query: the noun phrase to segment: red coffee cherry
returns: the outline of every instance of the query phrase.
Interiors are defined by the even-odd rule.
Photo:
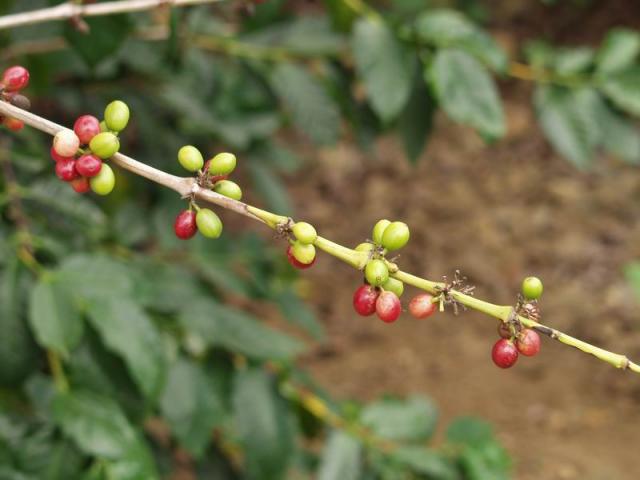
[[[50,149],[50,155],[52,159],[56,162],[57,162],[61,160],[74,160],[74,157],[64,157],[58,154],[54,148],[53,145]]]
[[[511,339],[513,336],[510,326],[506,323],[501,321],[498,323],[498,327],[497,330],[500,337],[504,339]]]
[[[541,345],[541,341],[540,337],[538,333],[532,329],[523,329],[517,336],[515,344],[518,351],[522,354],[526,356],[534,356],[539,353]]]
[[[88,177],[90,178],[96,176],[100,171],[102,167],[102,160],[96,156],[91,154],[86,154],[88,155],[83,155],[77,159],[75,166],[78,173],[84,177]]]
[[[301,269],[306,269],[311,267],[315,262],[317,257],[316,255],[310,263],[302,263],[293,255],[292,250],[292,245],[289,245],[286,252],[289,263],[296,268]]]
[[[509,368],[515,364],[518,358],[518,351],[512,341],[507,339],[499,339],[494,345],[492,351],[492,360],[497,366],[504,369]]]
[[[191,238],[196,234],[197,230],[196,217],[196,212],[189,210],[185,210],[180,213],[176,218],[174,225],[174,230],[177,237],[185,240]]]
[[[4,126],[8,128],[9,130],[17,132],[18,131],[22,130],[24,126],[24,123],[20,120],[13,118],[4,118],[3,121]]]
[[[436,310],[437,304],[432,302],[433,296],[426,293],[422,293],[415,296],[410,302],[408,307],[411,315],[418,319],[424,319],[432,315]]]
[[[387,323],[391,323],[397,320],[401,312],[401,304],[399,298],[395,293],[388,291],[382,291],[380,294],[376,302],[376,313],[380,319]]]
[[[353,305],[356,312],[360,315],[365,316],[369,316],[376,312],[376,302],[380,294],[379,290],[372,286],[366,284],[361,286],[354,292],[353,299]]]
[[[100,124],[99,120],[95,117],[91,115],[82,115],[75,121],[73,129],[80,141],[81,145],[88,145],[93,137],[99,133],[100,133]]]
[[[78,173],[75,168],[75,160],[71,159],[63,159],[56,162],[55,171],[56,175],[62,180],[68,182],[73,180],[78,177]]]
[[[79,193],[83,194],[89,191],[90,189],[90,183],[88,178],[82,177],[78,177],[70,182],[71,187],[72,186],[73,190]]]
[[[21,66],[13,66],[6,69],[3,74],[1,82],[4,86],[7,91],[16,91],[20,90],[24,88],[28,85],[29,79],[29,74],[28,70]]]

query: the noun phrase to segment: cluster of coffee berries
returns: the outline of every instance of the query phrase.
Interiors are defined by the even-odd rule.
[[[499,367],[504,369],[509,368],[515,364],[520,354],[527,356],[534,356],[539,353],[541,342],[540,336],[535,330],[528,328],[522,328],[518,322],[500,322],[498,329],[498,333],[501,337],[494,345],[492,351],[492,358],[494,363]],[[533,312],[537,312],[537,301],[540,297],[543,291],[543,286],[541,280],[536,277],[528,277],[524,279],[522,286],[522,295],[525,302],[519,302],[520,306],[519,310],[527,316],[533,315]]]
[[[61,130],[55,135],[50,153],[56,163],[55,170],[57,177],[70,184],[77,193],[85,193],[90,189],[100,195],[107,195],[112,191],[115,185],[115,178],[113,170],[103,161],[110,158],[119,151],[120,145],[118,135],[128,124],[130,113],[128,106],[119,99],[110,103],[105,109],[103,122],[91,115],[82,115],[75,121],[73,130]]]
[[[315,263],[316,257],[316,250],[314,244],[317,238],[317,233],[315,228],[310,224],[306,222],[296,222],[289,230],[289,244],[286,250],[287,258],[290,264],[299,269],[305,269],[310,267]]]
[[[30,103],[29,99],[20,93],[28,85],[30,76],[28,70],[21,66],[13,66],[6,69],[3,73],[0,82],[0,100],[6,101],[22,109],[28,110],[30,107]],[[24,123],[20,120],[14,118],[4,117],[0,116],[0,124],[13,131],[19,131],[24,127]]]

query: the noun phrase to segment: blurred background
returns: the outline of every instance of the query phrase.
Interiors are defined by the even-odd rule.
[[[69,127],[80,114],[100,115],[108,102],[119,97],[130,105],[133,120],[122,136],[122,152],[163,170],[183,176],[175,154],[182,144],[196,144],[207,158],[221,151],[234,151],[240,162],[234,178],[243,188],[245,202],[311,222],[323,236],[352,247],[369,238],[372,226],[381,218],[404,220],[411,228],[411,241],[397,260],[404,270],[436,281],[460,268],[482,300],[513,305],[523,277],[535,275],[543,279],[542,323],[607,349],[640,359],[637,296],[640,292],[639,162],[640,68],[640,4],[627,1],[451,1],[269,0],[262,2],[231,2],[0,29],[1,68],[20,63],[32,72],[28,94],[33,112]],[[185,205],[175,194],[120,170],[115,191],[107,199],[78,195],[54,177],[47,136],[28,127],[18,134],[0,131],[2,174],[0,241],[0,479],[49,478],[464,479],[635,480],[640,464],[632,446],[638,439],[640,385],[634,376],[544,337],[541,354],[503,372],[491,363],[490,350],[497,337],[495,320],[473,311],[438,313],[424,322],[405,314],[393,325],[356,315],[351,304],[352,293],[362,281],[360,273],[321,253],[314,267],[299,275],[286,263],[285,244],[259,224],[222,210],[225,232],[221,239],[180,242],[173,234],[173,219]],[[47,1],[0,2],[0,14],[48,7]],[[110,448],[139,435],[130,455]],[[70,388],[61,390],[56,357]],[[408,287],[402,300],[405,307],[414,292]],[[100,413],[117,420],[101,425]],[[84,427],[99,425],[90,438]]]

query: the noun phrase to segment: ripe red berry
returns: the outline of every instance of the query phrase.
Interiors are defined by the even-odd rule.
[[[24,127],[24,123],[20,120],[13,118],[4,118],[3,121],[4,126],[8,128],[9,130],[14,131],[20,131]]]
[[[24,88],[28,85],[29,79],[29,74],[28,70],[21,66],[13,66],[6,69],[3,74],[1,82],[4,86],[7,91],[16,91],[20,90]]]
[[[78,137],[82,145],[88,145],[93,137],[99,133],[100,133],[100,124],[99,120],[95,117],[91,115],[83,115],[76,120],[73,127],[74,131]]]
[[[316,255],[310,263],[302,263],[293,255],[292,250],[292,245],[289,245],[286,252],[287,254],[287,258],[290,264],[296,268],[301,269],[306,269],[311,267],[315,262],[317,257]]]
[[[88,155],[83,155],[77,159],[75,166],[78,173],[85,177],[93,177],[97,175],[100,171],[102,167],[102,160],[96,156],[91,154],[86,154]]]
[[[376,302],[376,313],[380,319],[387,323],[391,323],[397,320],[401,312],[401,304],[399,298],[395,293],[388,291],[382,291]]]
[[[174,230],[177,237],[185,240],[190,238],[194,236],[197,231],[196,216],[196,212],[189,210],[185,210],[180,213],[176,218],[174,225]]]
[[[517,336],[515,345],[520,353],[526,356],[534,356],[539,353],[541,344],[541,340],[539,334],[532,329],[524,329]]]
[[[436,310],[436,303],[432,303],[433,296],[429,294],[425,293],[421,293],[416,296],[410,301],[409,306],[409,310],[412,316],[418,319],[424,319],[432,315]]]
[[[499,336],[504,339],[511,339],[513,336],[510,326],[507,323],[500,321],[497,329]]]
[[[74,160],[74,158],[72,157],[64,157],[58,154],[54,148],[53,145],[50,149],[50,155],[52,159],[56,162],[60,161],[61,160]]]
[[[492,358],[494,363],[499,367],[504,369],[509,368],[515,364],[518,358],[518,351],[513,342],[507,339],[499,339],[494,345],[492,351]]]
[[[90,183],[88,178],[82,177],[78,177],[70,182],[71,187],[72,186],[73,190],[77,192],[78,193],[83,193],[81,194],[88,192],[90,189]]]
[[[369,316],[376,312],[376,302],[380,294],[379,290],[372,286],[366,284],[361,286],[354,292],[353,299],[353,305],[356,312],[363,316]]]
[[[68,182],[73,180],[78,177],[78,173],[75,168],[75,160],[71,159],[63,159],[56,162],[55,171],[56,175],[62,180]]]

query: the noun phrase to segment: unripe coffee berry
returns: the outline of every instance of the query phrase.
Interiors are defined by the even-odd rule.
[[[300,262],[304,264],[310,264],[314,261],[316,254],[315,247],[311,244],[304,244],[298,241],[294,241],[291,245],[291,252],[294,257]]]
[[[102,159],[107,159],[111,157],[116,153],[117,153],[120,147],[120,143],[117,136],[110,132],[102,132],[95,136],[90,142],[89,146],[92,152],[93,153]]]
[[[294,256],[293,251],[293,245],[289,245],[286,252],[287,254],[287,258],[290,264],[296,268],[301,269],[306,269],[310,267],[315,263],[316,257],[314,256],[313,260],[309,263],[305,263],[301,262]],[[312,247],[314,245],[309,245]]]
[[[379,296],[376,302],[376,315],[382,320],[387,323],[391,323],[397,320],[401,312],[401,306],[399,298],[395,293],[388,291],[383,291]]]
[[[539,353],[541,344],[541,340],[539,334],[532,329],[523,329],[517,336],[515,344],[518,351],[522,354],[526,356],[534,356]]]
[[[366,284],[361,286],[354,292],[353,299],[353,305],[355,310],[359,315],[366,316],[372,315],[376,310],[376,302],[381,292],[376,288]]]
[[[222,180],[214,184],[213,189],[218,194],[225,196],[234,200],[240,201],[242,197],[242,191],[240,187],[234,182],[227,180]]]
[[[190,210],[185,210],[180,213],[176,218],[174,225],[174,231],[177,237],[184,240],[188,239],[194,236],[197,231],[196,217],[196,213]]]
[[[69,182],[73,180],[79,176],[75,168],[75,159],[64,159],[56,162],[55,171],[57,177],[64,181]]]
[[[381,244],[385,248],[390,251],[392,251],[400,249],[406,245],[410,236],[410,232],[408,227],[405,223],[396,221],[389,224],[384,231]]]
[[[504,369],[509,368],[515,364],[518,358],[518,351],[512,341],[507,339],[499,339],[494,345],[492,349],[492,360],[497,366]]]
[[[70,184],[75,192],[83,194],[90,190],[90,183],[88,178],[82,177],[78,177],[71,181]]]
[[[404,290],[404,286],[402,282],[394,278],[389,277],[387,281],[382,285],[382,289],[386,291],[390,291],[394,293],[399,297],[403,296],[402,295]]]
[[[119,100],[116,100],[107,105],[104,114],[104,121],[109,130],[119,132],[123,130],[127,125],[129,120],[130,114],[129,108],[126,103]]]
[[[102,120],[99,124],[100,128],[100,132],[108,132],[109,130],[109,129],[106,124],[104,120]]]
[[[107,164],[103,163],[100,171],[97,175],[90,179],[90,186],[93,191],[99,195],[107,195],[114,189],[115,185],[115,176],[113,170]]]
[[[374,247],[373,243],[364,242],[362,243],[361,243],[355,247],[355,250],[359,252],[369,252],[373,251]]]
[[[436,310],[437,304],[433,302],[433,296],[426,293],[422,293],[415,296],[410,302],[408,307],[410,312],[412,316],[418,319],[424,319],[432,315]]]
[[[382,241],[383,235],[386,229],[391,223],[389,220],[383,219],[377,222],[374,227],[372,233],[372,239],[375,244],[381,245]]]
[[[221,235],[223,227],[222,222],[216,213],[209,209],[201,208],[196,215],[196,225],[201,234],[209,238],[217,238]]]
[[[522,287],[522,293],[524,297],[528,300],[534,300],[538,299],[542,295],[543,289],[543,285],[540,279],[536,277],[528,277],[523,280]]]
[[[201,153],[196,147],[189,145],[180,148],[178,152],[178,160],[181,166],[187,170],[191,172],[195,172],[199,170],[203,167],[204,163],[203,157]]]
[[[63,157],[74,157],[80,145],[80,141],[77,135],[71,130],[64,129],[60,131],[54,136],[53,143],[53,147],[57,154]]]
[[[93,137],[100,133],[100,124],[99,120],[95,117],[91,115],[83,115],[76,120],[74,124],[74,131],[78,137],[82,145],[88,145]]]
[[[6,69],[3,73],[1,82],[7,92],[16,91],[20,90],[24,88],[28,85],[29,81],[29,73],[27,69],[21,66],[13,66]]]
[[[77,159],[75,165],[77,172],[81,175],[85,177],[94,177],[100,173],[103,164],[102,160],[95,155],[91,154],[86,154],[88,155],[83,155]]]
[[[235,169],[236,165],[236,156],[231,153],[220,153],[213,157],[209,162],[209,166],[208,171],[210,175],[228,175]]]
[[[389,272],[387,267],[384,261],[377,259],[375,259],[368,262],[365,268],[365,277],[367,281],[370,285],[377,286],[381,286],[388,280],[389,276]]]
[[[292,228],[292,232],[296,239],[300,242],[304,244],[311,244],[315,241],[317,237],[317,233],[315,228],[310,224],[306,222],[297,222]]]

